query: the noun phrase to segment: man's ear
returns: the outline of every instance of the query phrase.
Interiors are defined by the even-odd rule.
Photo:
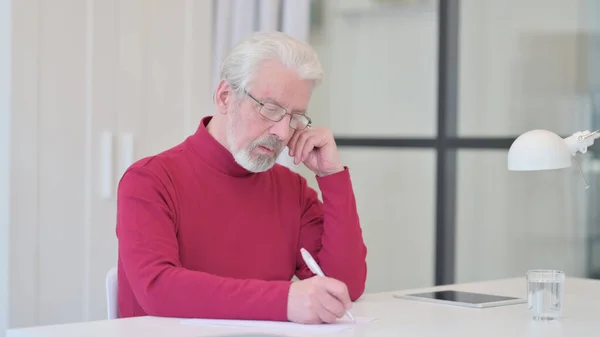
[[[221,80],[215,92],[214,99],[218,112],[222,114],[227,114],[229,108],[233,103],[234,96],[233,91],[229,83],[225,80]]]

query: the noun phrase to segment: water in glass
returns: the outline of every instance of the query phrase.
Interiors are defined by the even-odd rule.
[[[564,282],[564,275],[561,271],[543,270],[537,270],[533,271],[529,271],[527,276],[528,288],[528,309],[533,319],[538,320],[554,320],[560,318],[563,306]]]

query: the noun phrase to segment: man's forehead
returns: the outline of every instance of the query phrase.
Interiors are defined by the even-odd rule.
[[[271,103],[287,109],[289,109],[290,104],[286,104],[286,101],[284,97],[281,101],[276,98],[268,95],[265,95],[262,99],[263,103]],[[297,106],[293,106],[291,111],[289,111],[290,113],[299,114],[305,114],[306,112],[306,108],[302,106],[303,107]]]
[[[291,113],[298,113],[302,114],[306,112],[306,105],[309,97],[304,98],[301,93],[300,95],[297,90],[303,90],[300,88],[297,89],[293,88],[285,88],[285,86],[267,85],[263,86],[256,86],[253,94],[259,97],[256,97],[264,103],[271,103],[288,109],[292,109]]]

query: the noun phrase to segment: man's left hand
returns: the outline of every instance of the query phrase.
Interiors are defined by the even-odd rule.
[[[290,156],[294,157],[294,164],[298,165],[301,162],[318,176],[324,176],[339,172],[344,170],[344,166],[342,165],[340,155],[331,132],[325,128],[319,127],[313,127],[313,128],[295,132],[288,144]]]

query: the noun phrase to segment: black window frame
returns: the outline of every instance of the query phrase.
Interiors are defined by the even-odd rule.
[[[458,137],[457,130],[459,90],[460,22],[460,0],[438,0],[438,39],[437,136],[433,138],[388,138],[336,137],[336,144],[341,147],[407,148],[435,149],[436,153],[436,170],[435,265],[435,285],[455,284],[456,248],[456,212],[457,150],[462,149],[501,149],[508,150],[517,136],[507,137]],[[600,237],[588,239],[587,273],[589,277],[600,278],[600,270],[593,270],[592,249],[593,242],[600,241]],[[599,145],[589,147],[589,155],[597,154]],[[600,216],[596,210],[592,208],[590,216],[595,218]]]

